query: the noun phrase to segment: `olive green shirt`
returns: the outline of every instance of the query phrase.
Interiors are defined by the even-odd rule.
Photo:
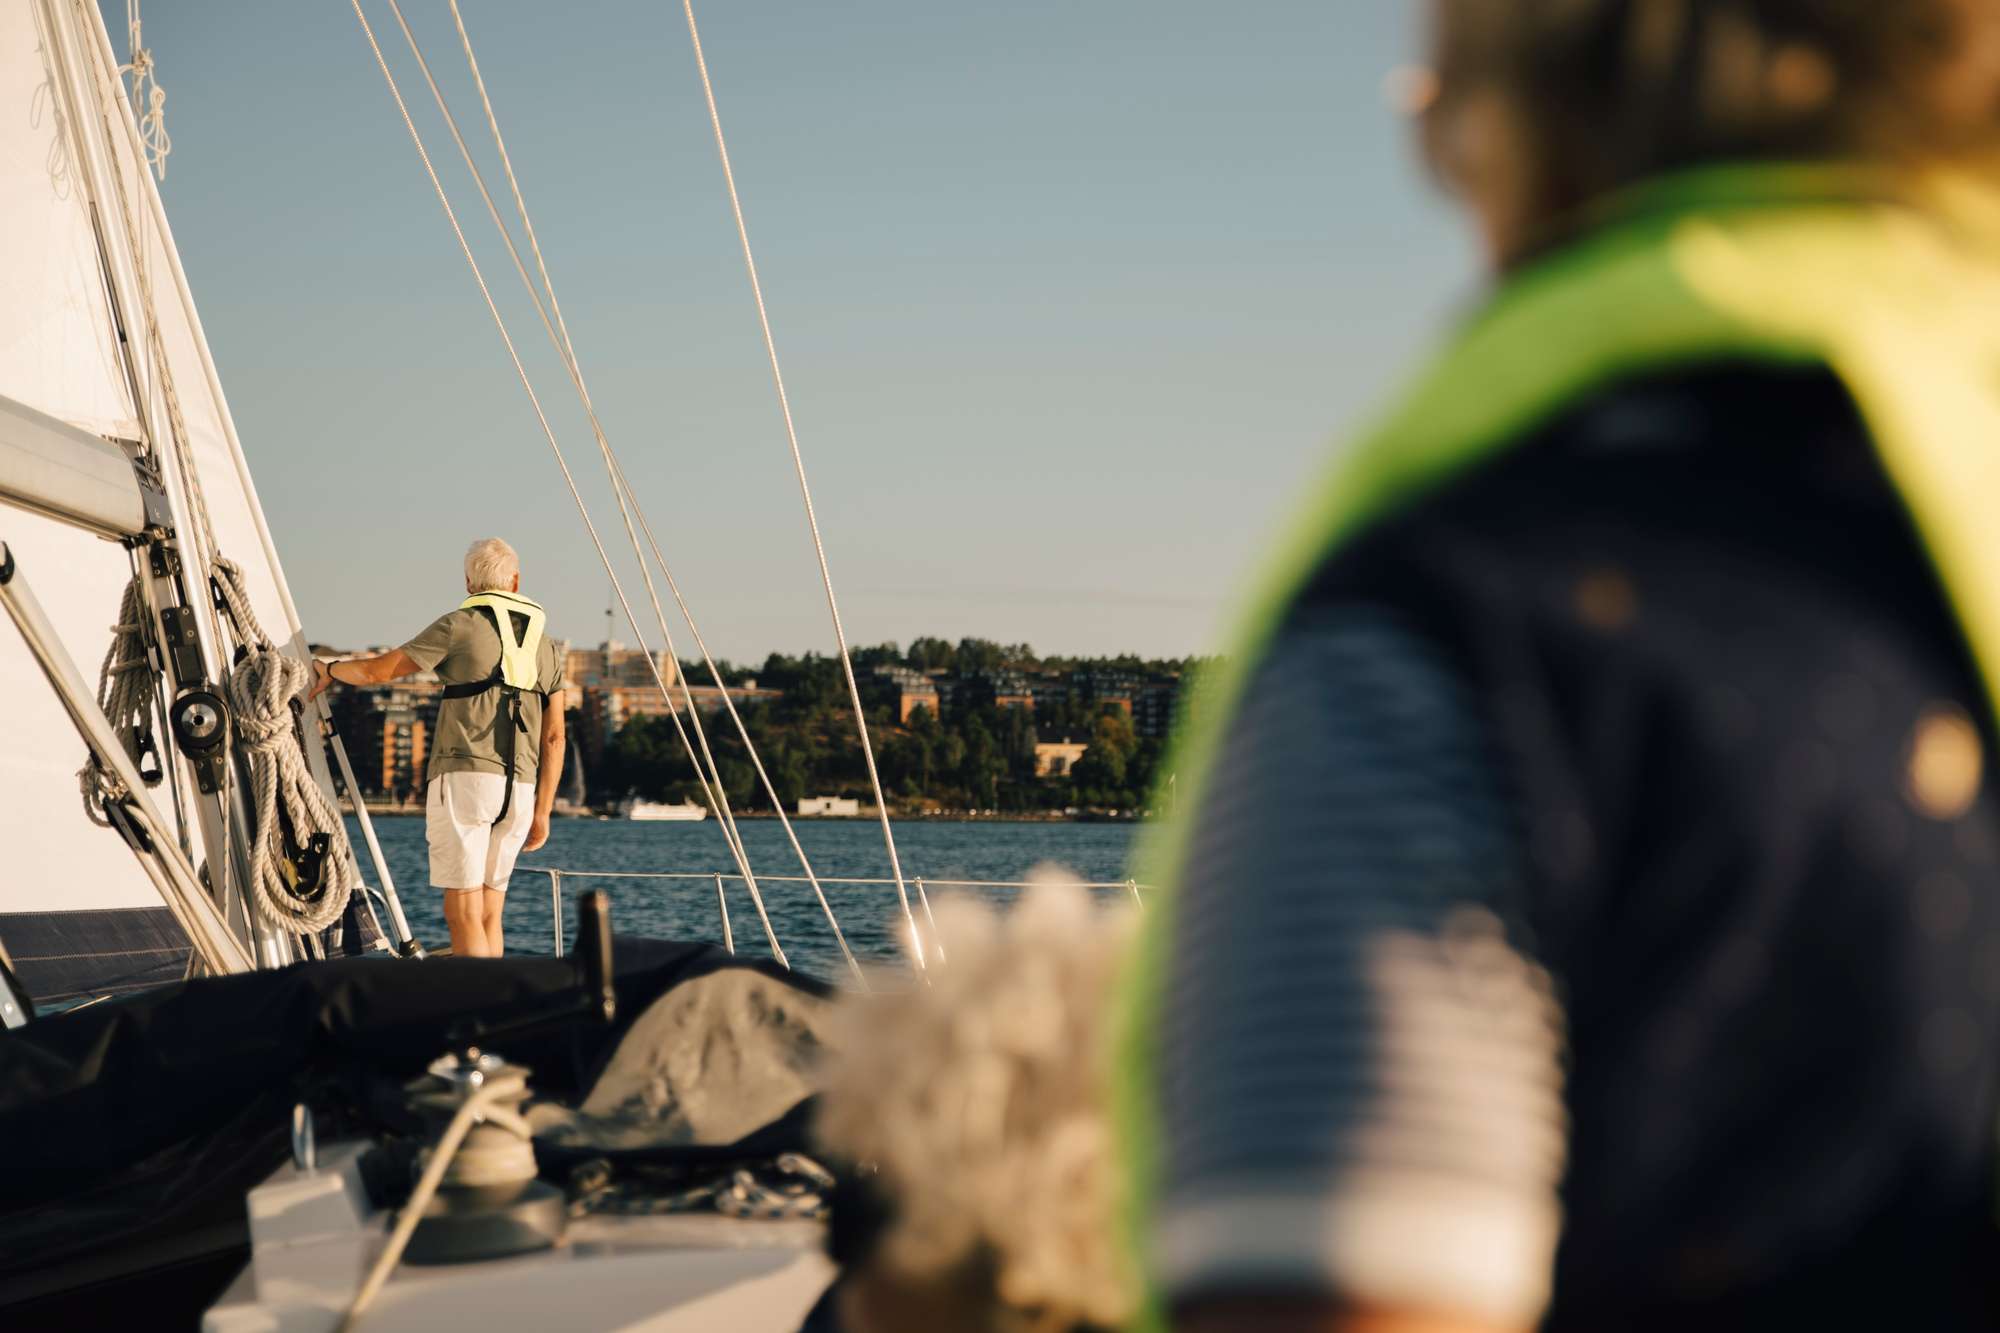
[[[498,724],[508,724],[499,689],[463,698],[441,700],[428,754],[427,781],[446,773],[471,771],[505,774],[505,764]],[[433,670],[446,685],[477,683],[492,676],[500,660],[501,644],[491,621],[478,609],[462,608],[444,614],[401,648],[421,668]],[[521,696],[521,718],[527,730],[514,734],[515,781],[534,784],[539,767],[543,698],[530,691]],[[563,688],[563,666],[553,639],[545,633],[538,649],[538,686],[561,707],[558,692]]]

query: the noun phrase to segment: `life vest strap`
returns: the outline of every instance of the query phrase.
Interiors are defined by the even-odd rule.
[[[497,689],[501,694],[501,706],[512,724],[498,729],[505,735],[495,739],[504,768],[503,802],[492,824],[497,827],[510,813],[517,768],[517,734],[526,735],[527,729],[521,707],[522,695],[532,693],[547,707],[550,692],[540,688],[537,666],[545,616],[540,605],[517,595],[492,592],[469,596],[460,608],[477,610],[487,618],[499,641],[500,655],[491,674],[479,681],[446,685],[441,693],[444,700],[469,699]],[[517,616],[524,622],[518,637],[509,633]]]

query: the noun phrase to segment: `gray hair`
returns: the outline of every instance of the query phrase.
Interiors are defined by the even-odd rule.
[[[509,544],[498,538],[485,538],[473,543],[464,559],[465,581],[468,592],[507,591],[519,572],[518,556]]]
[[[1665,171],[1724,161],[1865,157],[1919,165],[1985,156],[2000,147],[2000,0],[1433,0],[1436,91],[1420,97],[1430,155],[1449,181],[1495,172],[1529,187],[1545,220],[1559,218],[1609,193]],[[1484,163],[1465,160],[1471,130],[1497,121],[1524,141],[1514,152]]]

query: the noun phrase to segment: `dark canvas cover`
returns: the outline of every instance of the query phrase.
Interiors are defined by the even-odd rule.
[[[32,1023],[0,1039],[0,1306],[138,1269],[185,1262],[193,1255],[244,1244],[243,1193],[286,1158],[292,1105],[307,1100],[327,1133],[365,1133],[397,1125],[396,1087],[445,1051],[448,1032],[473,1017],[495,1021],[558,1002],[579,984],[574,962],[550,958],[401,960],[361,958],[298,965],[277,971],[177,983]],[[579,1102],[632,1025],[674,988],[723,972],[758,972],[786,993],[823,998],[828,988],[766,962],[742,961],[710,945],[621,938],[613,946],[620,1017],[609,1026],[573,1018],[495,1049],[531,1069],[537,1094]]]
[[[14,971],[38,1005],[58,1007],[95,996],[127,994],[180,980],[186,974],[190,945],[185,934],[166,907],[0,914],[0,942],[11,959]]]

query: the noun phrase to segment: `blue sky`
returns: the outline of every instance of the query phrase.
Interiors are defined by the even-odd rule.
[[[1300,488],[1477,287],[1467,237],[1421,173],[1381,92],[1385,72],[1414,54],[1416,7],[1397,0],[1271,0],[1233,7],[1165,0],[1035,0],[1003,5],[881,0],[739,0],[698,10],[851,641],[976,634],[1057,652],[1177,655],[1213,647],[1229,601]],[[463,546],[491,532],[513,540],[559,634],[601,639],[609,588],[348,5],[209,0],[144,9],[174,143],[164,198],[279,547],[312,638],[344,645],[400,641],[455,601]],[[737,660],[831,647],[831,633],[679,7],[654,0],[461,0],[598,407],[712,646]],[[584,421],[382,0],[367,0],[376,27],[608,540],[622,538]],[[404,2],[467,130],[481,121],[444,0]],[[104,6],[122,55],[124,5]]]

